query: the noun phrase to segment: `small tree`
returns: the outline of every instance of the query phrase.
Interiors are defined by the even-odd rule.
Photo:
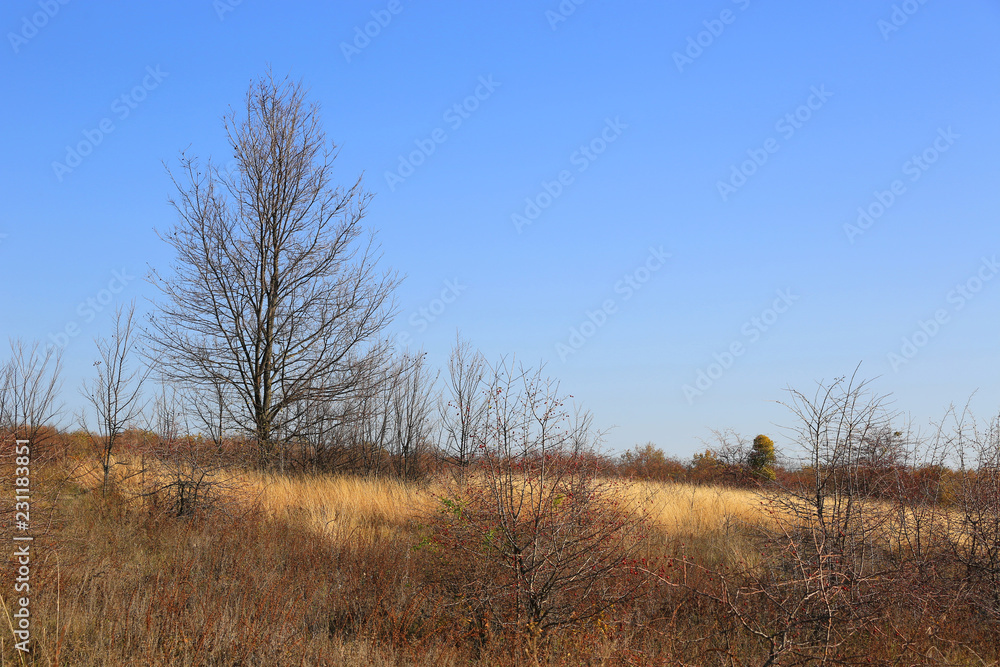
[[[392,427],[391,433],[392,451],[396,464],[397,474],[406,479],[411,479],[422,473],[421,460],[426,456],[432,427],[432,399],[437,376],[431,376],[425,364],[425,353],[420,352],[415,355],[404,354],[396,363],[394,390],[386,407],[391,419]]]
[[[99,356],[94,365],[97,369],[97,376],[84,385],[82,392],[94,411],[99,431],[95,436],[88,428],[85,415],[81,414],[80,421],[82,428],[87,431],[98,454],[103,475],[102,493],[106,495],[115,447],[124,429],[141,414],[144,406],[141,400],[142,386],[149,373],[149,368],[132,368],[130,359],[135,351],[137,343],[134,327],[134,316],[135,306],[133,301],[127,308],[119,307],[114,315],[114,332],[111,339],[96,339]]]
[[[958,479],[956,494],[951,510],[944,515],[946,520],[940,531],[943,540],[957,565],[958,590],[967,589],[965,595],[977,611],[992,622],[1000,622],[1000,415],[996,415],[984,423],[979,423],[966,406],[964,411],[949,410],[955,421],[953,433],[948,437],[959,462]]]
[[[444,439],[443,445],[448,459],[458,467],[459,475],[464,474],[464,468],[470,464],[474,455],[473,446],[474,434],[480,429],[486,407],[485,385],[486,362],[480,353],[472,349],[469,342],[456,335],[456,341],[449,356],[446,383],[446,392],[443,396],[439,408]]]
[[[840,377],[828,383],[819,382],[813,395],[789,388],[790,400],[782,404],[790,409],[796,423],[789,428],[793,442],[801,448],[809,481],[763,497],[774,522],[760,547],[764,566],[746,570],[747,581],[729,597],[734,611],[747,628],[769,644],[772,664],[780,654],[802,655],[820,652],[830,658],[852,634],[873,627],[887,603],[886,587],[893,565],[889,560],[893,507],[877,501],[881,493],[866,483],[861,453],[872,436],[891,427],[897,415],[888,409],[888,396],[872,393],[868,382],[855,375]],[[772,609],[766,621],[748,619],[739,608],[744,600],[753,598]],[[770,439],[760,435],[754,442],[754,453],[764,463]]]
[[[751,471],[756,477],[769,480],[775,480],[775,474],[773,466],[776,459],[774,444],[772,440],[766,435],[760,434],[754,438],[751,451],[748,456],[747,463]]]
[[[147,508],[180,518],[213,512],[229,513],[242,511],[240,506],[247,491],[237,471],[227,465],[217,443],[214,448],[203,448],[201,438],[190,435],[186,419],[191,407],[183,405],[183,398],[173,386],[162,385],[159,394],[152,400],[147,432],[153,440],[144,447],[140,472],[142,476],[141,497],[147,501]]]
[[[887,397],[870,393],[868,383],[851,376],[819,384],[812,395],[789,388],[791,400],[784,404],[793,412],[792,441],[802,449],[805,474],[801,482],[778,490],[762,490],[759,495],[770,520],[758,527],[752,557],[712,568],[685,557],[685,577],[696,572],[700,577],[669,584],[697,592],[719,604],[738,625],[761,643],[768,654],[760,664],[858,664],[869,658],[848,643],[856,636],[880,631],[886,622],[884,611],[895,592],[890,588],[895,566],[886,556],[891,553],[893,507],[877,501],[859,481],[859,452],[866,441],[892,424],[895,415],[886,409]],[[774,459],[773,441],[759,434],[745,460],[748,468],[765,471]],[[696,466],[710,460],[710,452],[695,459]],[[717,580],[717,586],[703,586],[706,581]]]
[[[20,339],[12,339],[10,343],[11,357],[7,363],[0,368],[0,428],[9,431],[16,437],[30,440],[33,446],[40,445],[46,427],[59,415],[62,407],[56,403],[61,384],[60,377],[62,368],[61,351],[53,346],[45,347],[36,342],[30,344]]]

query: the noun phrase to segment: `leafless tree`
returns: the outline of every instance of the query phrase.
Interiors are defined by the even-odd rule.
[[[457,335],[448,361],[445,393],[439,402],[439,410],[443,434],[443,447],[450,461],[459,467],[459,474],[472,461],[474,436],[481,427],[487,405],[485,378],[487,365],[479,350],[473,350],[469,342]]]
[[[751,450],[751,440],[730,428],[724,429],[711,429],[712,441],[702,439],[701,441],[708,451],[713,452],[719,461],[728,466],[740,466],[745,464]]]
[[[594,453],[598,443],[594,434],[598,432],[594,424],[594,416],[592,411],[574,403],[572,415],[569,420],[569,449],[573,456],[580,456],[586,454]]]
[[[291,432],[292,406],[304,402],[335,402],[359,384],[370,354],[383,354],[389,343],[380,335],[394,313],[392,294],[398,281],[394,274],[377,271],[378,251],[372,234],[365,235],[362,224],[371,195],[363,190],[360,179],[347,188],[333,185],[333,164],[338,152],[320,127],[318,105],[308,102],[302,84],[276,80],[270,73],[250,85],[242,117],[231,111],[224,120],[228,140],[236,161],[236,170],[224,172],[209,162],[205,168],[182,153],[182,178],[172,177],[180,195],[171,202],[179,213],[179,223],[161,236],[176,252],[172,275],[150,274],[165,298],[150,327],[165,378],[208,389],[221,386],[235,402],[231,410],[235,424],[254,438],[262,464],[276,463],[281,435]]]
[[[10,343],[11,357],[0,370],[0,427],[13,433],[16,437],[31,440],[34,446],[42,444],[39,440],[45,426],[52,426],[62,409],[57,400],[60,387],[61,361],[61,351],[53,346],[45,347],[36,342],[30,344],[20,339],[12,339]]]
[[[279,452],[279,466],[282,471],[289,464],[312,467],[314,471],[333,462],[330,456],[335,448],[334,442],[342,425],[342,414],[335,404],[327,401],[305,398],[288,407],[289,415],[285,422],[284,431],[279,434],[279,439],[283,444]]]
[[[192,436],[187,420],[191,410],[186,397],[173,385],[161,383],[160,390],[152,401],[152,407],[148,415],[149,425],[147,430],[150,440],[143,449],[141,462],[138,473],[141,477],[139,496],[145,500],[150,508],[175,517],[184,517],[218,511],[226,512],[233,509],[242,490],[235,480],[239,477],[227,464],[217,447],[213,450],[202,447],[199,438]]]
[[[99,338],[95,341],[98,351],[98,360],[94,362],[97,376],[85,383],[82,392],[93,411],[96,419],[97,434],[90,432],[85,413],[80,414],[80,422],[83,429],[87,431],[98,454],[103,476],[102,493],[106,495],[116,446],[120,437],[127,427],[139,418],[144,408],[142,397],[143,385],[150,372],[150,366],[135,366],[135,355],[138,342],[135,318],[135,305],[133,301],[126,307],[119,306],[114,313],[114,330],[110,339]]]
[[[9,361],[0,362],[0,434],[4,430],[10,428],[8,414],[9,404],[13,399],[11,380],[12,369]]]
[[[189,434],[190,430],[186,422],[186,417],[189,412],[197,413],[197,410],[192,410],[188,407],[185,398],[178,390],[176,386],[160,381],[159,390],[152,401],[152,409],[149,417],[147,429],[160,443],[177,441]]]
[[[412,356],[404,354],[395,364],[395,381],[388,408],[391,412],[393,453],[397,463],[397,472],[404,478],[412,478],[420,474],[421,459],[428,453],[432,424],[433,388],[438,377],[431,377],[423,351]]]

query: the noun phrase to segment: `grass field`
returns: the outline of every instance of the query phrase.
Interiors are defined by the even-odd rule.
[[[766,573],[779,591],[785,585],[773,568],[784,547],[772,542],[772,553],[762,549],[761,537],[775,527],[765,494],[747,489],[617,480],[614,488],[648,521],[632,572],[683,566],[683,577],[659,571],[630,600],[543,638],[496,633],[439,586],[441,555],[423,545],[447,486],[444,480],[415,482],[328,475],[284,475],[232,469],[218,471],[213,511],[177,518],[148,489],[169,484],[172,471],[119,460],[111,493],[102,498],[100,472],[89,459],[69,457],[38,467],[32,517],[39,528],[32,552],[31,594],[33,651],[29,656],[12,650],[12,632],[3,633],[2,665],[563,665],[764,664],[774,652],[770,628],[786,628],[787,610],[752,587],[762,579],[746,579],[747,572]],[[930,580],[915,573],[886,582],[879,594],[904,586],[871,624],[844,617],[859,629],[846,644],[810,654],[807,648],[777,654],[772,664],[874,663],[996,665],[997,625],[982,621],[956,600],[932,605],[936,588],[915,608],[916,592]],[[854,599],[839,593],[825,600],[842,606]],[[9,590],[4,592],[5,608],[13,609]],[[804,587],[801,598],[799,604],[816,592]]]

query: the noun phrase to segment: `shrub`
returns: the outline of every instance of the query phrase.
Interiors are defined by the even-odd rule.
[[[471,625],[487,635],[497,631],[514,636],[545,637],[550,631],[594,618],[612,606],[629,600],[643,584],[632,560],[644,535],[646,517],[626,500],[622,481],[601,477],[601,459],[591,454],[596,437],[589,429],[570,422],[556,387],[542,380],[538,373],[521,370],[515,378],[503,367],[496,374],[482,427],[474,434],[480,461],[462,478],[438,496],[438,511],[430,517],[432,532],[424,544],[438,556],[438,583]]]
[[[642,447],[637,446],[634,450],[626,451],[620,458],[620,471],[628,476],[657,481],[680,481],[686,476],[686,470],[683,464],[675,459],[667,457],[662,450],[656,447],[652,442],[648,442]]]

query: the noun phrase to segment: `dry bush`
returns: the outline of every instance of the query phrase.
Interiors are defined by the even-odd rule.
[[[518,470],[524,482],[516,492],[506,485],[490,486],[487,475],[469,474],[463,485],[440,497],[440,511],[429,523],[433,531],[424,545],[436,558],[435,583],[447,592],[451,605],[486,635],[492,631],[543,636],[559,628],[574,625],[596,616],[615,605],[628,603],[644,583],[632,566],[644,535],[645,517],[621,498],[620,481],[597,482],[587,471],[573,470],[573,460],[548,464],[552,467],[543,473],[540,465]]]
[[[574,422],[564,408],[555,385],[542,379],[539,371],[510,368],[503,362],[495,371],[487,395],[482,425],[473,435],[479,461],[467,475],[455,477],[437,497],[437,510],[427,518],[430,529],[425,545],[438,561],[433,583],[446,592],[449,603],[483,640],[495,633],[541,639],[558,629],[577,625],[633,598],[645,580],[632,563],[646,531],[646,517],[641,504],[628,502],[623,481],[600,480],[600,458],[588,455],[595,437],[586,418]]]
[[[687,475],[687,470],[681,462],[674,458],[666,456],[663,451],[655,446],[651,441],[641,447],[637,446],[632,450],[627,451],[621,455],[618,466],[619,472],[627,477],[639,479],[658,481],[682,481]]]
[[[954,421],[954,426],[946,436],[949,446],[953,448],[959,460],[959,469],[952,482],[950,511],[943,514],[944,519],[939,532],[939,539],[947,548],[955,567],[951,573],[955,588],[963,593],[983,621],[995,627],[1000,627],[1000,414],[984,424],[979,424],[967,409],[960,413],[953,409],[948,414]]]

